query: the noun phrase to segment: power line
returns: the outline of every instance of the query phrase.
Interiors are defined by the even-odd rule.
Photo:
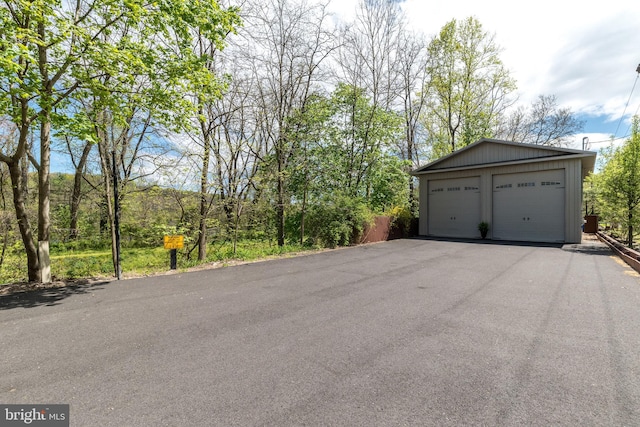
[[[628,136],[630,136],[631,126],[632,128],[633,123],[630,123],[630,124],[626,132],[626,134],[625,139]],[[638,112],[640,111],[640,104],[639,104],[634,115],[634,117],[638,116]],[[640,70],[640,65],[638,67]]]
[[[635,88],[639,77],[640,77],[640,65],[637,66],[636,72],[638,73],[635,80],[628,99],[623,112],[621,116],[615,132],[614,135],[614,140],[617,135],[620,126],[624,118],[625,113],[630,101]]]
[[[593,144],[606,143],[613,142],[617,141],[622,140],[628,137],[630,135],[625,135],[627,136],[622,136],[617,138],[613,138],[604,140],[596,141],[590,141],[589,144]]]

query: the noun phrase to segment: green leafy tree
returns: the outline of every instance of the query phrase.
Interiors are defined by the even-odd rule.
[[[300,149],[295,153],[290,168],[289,188],[297,202],[294,206],[298,208],[299,217],[296,225],[299,232],[300,244],[305,243],[305,231],[306,217],[309,204],[316,203],[324,190],[321,186],[323,173],[332,166],[328,165],[333,159],[324,152],[324,145],[330,133],[328,125],[332,112],[330,99],[320,94],[313,94],[309,99],[304,111],[298,111],[291,119],[291,128],[295,130],[294,139],[300,142]]]
[[[427,100],[423,113],[424,122],[431,147],[431,158],[437,158],[450,153],[483,137],[488,137],[492,135],[499,118],[512,103],[508,97],[516,88],[514,79],[510,76],[499,57],[500,49],[491,34],[485,32],[478,20],[471,17],[461,21],[452,20],[445,25],[440,32],[430,43],[428,48],[427,81],[425,89]]]
[[[404,161],[397,157],[391,154],[383,155],[371,174],[371,194],[369,200],[369,205],[374,212],[380,213],[385,212],[394,207],[400,206],[403,207],[408,205],[409,197],[409,188],[408,184],[410,179],[407,169],[408,161]]]
[[[264,178],[275,185],[274,203],[275,203],[277,242],[279,246],[285,245],[285,213],[290,204],[289,178],[291,162],[300,148],[300,142],[295,137],[296,133],[294,116],[305,110],[311,94],[315,92],[322,71],[321,65],[335,47],[334,39],[327,27],[328,13],[325,5],[287,0],[271,0],[256,3],[246,20],[252,24],[251,39],[251,59],[257,82],[257,107],[260,120],[260,133],[265,141],[265,154],[262,165]]]
[[[138,76],[144,75],[152,82],[165,81],[165,87],[180,86],[187,74],[193,79],[209,79],[208,73],[200,72],[200,59],[188,51],[194,28],[221,43],[223,35],[235,22],[235,12],[221,9],[215,0],[200,1],[195,4],[174,0],[162,0],[151,3],[135,0],[96,0],[69,2],[50,0],[37,1],[7,0],[0,8],[0,115],[10,118],[19,132],[11,151],[0,153],[0,160],[8,165],[14,190],[14,206],[27,256],[28,277],[30,281],[50,281],[49,254],[50,226],[50,174],[52,126],[67,119],[68,107],[79,92],[90,93],[100,101],[92,107],[97,116],[107,109],[114,115],[122,109],[116,88],[129,85]],[[23,186],[17,180],[22,174],[21,158],[28,157],[38,173],[38,220],[37,246],[26,211]],[[31,135],[38,137],[39,160],[29,151],[29,139]],[[179,102],[173,104],[176,112],[184,104]]]
[[[633,247],[634,239],[634,231],[640,222],[640,215],[638,211],[640,203],[640,118],[634,117],[631,137],[619,148],[611,149],[608,153],[604,153],[607,161],[599,177],[599,189],[602,202],[603,214],[609,221],[626,229],[628,246]]]
[[[590,173],[585,179],[583,189],[584,215],[594,215],[599,213],[601,209],[600,208],[598,200],[600,192],[600,179],[599,181],[600,174]]]
[[[369,199],[372,191],[373,177],[381,159],[388,154],[393,142],[402,136],[402,119],[399,115],[376,106],[365,94],[364,89],[340,83],[331,97],[332,112],[329,125],[330,131],[324,150],[327,157],[331,160],[324,176],[326,180],[322,187],[326,189],[338,189],[351,196]]]
[[[409,177],[406,172],[407,164],[392,152],[393,144],[403,133],[403,121],[400,115],[375,107],[372,100],[366,96],[363,89],[340,83],[330,97],[316,95],[310,98],[304,111],[295,116],[296,140],[300,142],[300,147],[292,161],[289,170],[290,189],[295,200],[294,207],[298,209],[298,221],[289,221],[292,226],[299,227],[302,242],[306,226],[305,215],[309,213],[309,226],[313,227],[321,213],[325,213],[337,221],[337,217],[348,217],[347,210],[339,210],[342,214],[328,207],[320,208],[321,204],[338,205],[338,201],[346,198],[359,201],[350,207],[356,210],[363,205],[366,210],[380,213],[395,205],[406,205],[408,201]],[[339,239],[330,239],[326,236],[321,240],[330,244],[342,244],[349,239],[335,227],[335,231],[343,237]],[[317,236],[317,232],[309,229],[311,237]],[[351,229],[351,225],[346,224],[344,230]]]
[[[363,230],[366,224],[371,223],[372,215],[364,199],[350,197],[340,193],[334,194],[328,193],[310,208],[308,222],[308,233],[315,243],[329,247],[344,246],[353,243]]]

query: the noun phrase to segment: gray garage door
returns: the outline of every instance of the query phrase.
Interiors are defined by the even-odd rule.
[[[433,236],[470,238],[479,237],[478,224],[480,220],[480,177],[475,177],[429,181],[428,206],[428,233]]]
[[[565,174],[563,170],[546,171],[499,175],[493,175],[493,230],[492,235],[493,239],[541,242],[564,242],[565,218],[564,212],[565,200]]]

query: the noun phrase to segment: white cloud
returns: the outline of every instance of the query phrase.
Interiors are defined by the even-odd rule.
[[[640,6],[630,0],[609,0],[603,5],[574,0],[539,0],[535,2],[506,3],[501,1],[453,0],[442,2],[429,2],[425,0],[406,0],[401,3],[412,28],[431,38],[451,19],[463,19],[473,15],[481,22],[485,30],[496,35],[496,41],[504,49],[501,58],[517,81],[521,102],[527,104],[541,95],[556,95],[560,103],[576,112],[607,116],[613,121],[621,116],[630,94],[636,75],[635,69],[640,61],[640,28]],[[359,0],[332,0],[329,9],[349,19],[353,16]],[[634,114],[640,105],[640,84],[638,84],[625,115]]]

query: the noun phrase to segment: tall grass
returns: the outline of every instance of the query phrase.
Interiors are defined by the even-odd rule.
[[[61,247],[52,248],[51,259],[52,274],[55,280],[114,277],[114,270],[110,250],[75,249],[71,250]],[[313,248],[296,245],[286,245],[282,247],[264,241],[246,240],[237,243],[235,254],[232,243],[214,243],[208,246],[207,260],[199,263],[195,251],[189,259],[185,249],[178,251],[178,269],[185,269],[205,263],[217,262],[248,261],[289,254],[296,252],[315,250]],[[170,270],[170,252],[161,247],[152,248],[124,248],[121,253],[121,263],[124,276],[150,275]],[[0,280],[2,284],[26,281],[26,258],[24,254],[9,253],[0,267]]]

